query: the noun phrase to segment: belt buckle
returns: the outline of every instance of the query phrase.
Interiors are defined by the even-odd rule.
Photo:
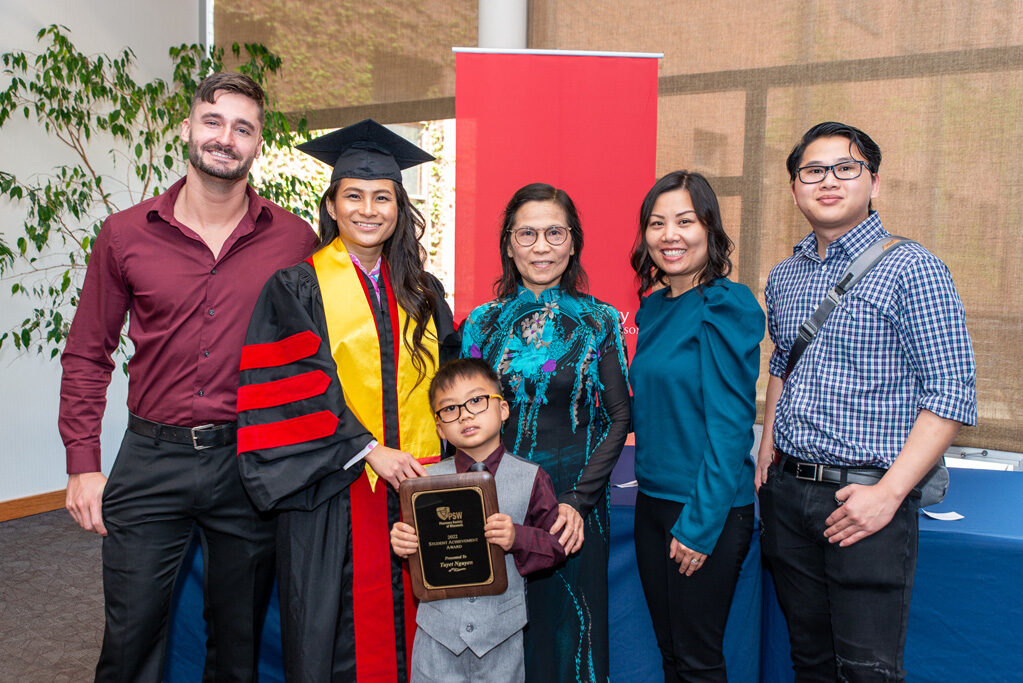
[[[822,481],[823,466],[815,463],[797,462],[795,475],[796,479],[810,481],[818,482]],[[803,472],[808,469],[808,473]]]
[[[194,450],[198,451],[208,449],[212,447],[211,445],[205,445],[199,444],[197,439],[198,437],[197,432],[204,431],[214,428],[214,424],[211,423],[202,425],[191,428],[190,431],[191,437]]]

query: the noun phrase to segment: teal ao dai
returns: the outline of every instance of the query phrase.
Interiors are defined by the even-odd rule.
[[[607,481],[629,433],[630,411],[626,353],[622,338],[620,316],[614,308],[590,296],[569,296],[555,286],[537,295],[521,286],[515,297],[491,301],[471,311],[462,331],[462,356],[480,357],[489,362],[501,378],[503,392],[512,409],[502,437],[508,450],[542,466],[551,477],[559,502],[573,506],[583,516],[585,540],[580,550],[558,569],[530,574],[526,588],[530,621],[525,630],[526,680],[605,681],[608,676],[607,563],[609,538]]]

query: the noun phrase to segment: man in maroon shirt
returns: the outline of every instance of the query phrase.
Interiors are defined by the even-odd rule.
[[[263,91],[253,80],[238,73],[217,73],[201,82],[181,131],[190,151],[186,176],[162,194],[108,218],[95,242],[78,308],[64,351],[59,426],[66,447],[69,477],[66,506],[76,523],[102,536],[106,625],[97,681],[159,681],[162,677],[168,615],[174,580],[196,526],[200,531],[205,557],[209,633],[206,676],[218,680],[254,680],[262,620],[273,577],[273,523],[254,510],[240,482],[235,455],[236,400],[241,350],[251,312],[264,282],[279,268],[292,266],[310,254],[317,239],[306,222],[256,194],[247,184],[247,174],[262,145]],[[100,431],[107,387],[126,312],[135,353],[129,362],[128,427],[108,481],[100,471]]]

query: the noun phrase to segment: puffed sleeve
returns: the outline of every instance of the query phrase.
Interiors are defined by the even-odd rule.
[[[631,402],[629,389],[627,352],[623,339],[620,316],[615,308],[601,303],[602,311],[599,322],[605,329],[605,334],[599,350],[598,366],[599,386],[599,408],[603,415],[604,431],[595,445],[574,486],[559,495],[558,502],[569,504],[585,518],[603,495],[611,473],[621,453],[631,426]]]
[[[765,317],[753,294],[743,285],[725,281],[706,288],[704,309],[699,334],[700,367],[693,369],[700,375],[707,446],[697,473],[692,495],[672,529],[672,535],[689,548],[705,554],[712,553],[729,511],[741,486],[752,486],[752,477],[744,477],[744,467],[749,459],[753,439],[752,428],[756,415],[756,383],[759,372],[759,344],[764,335]]]
[[[319,286],[312,267],[305,263],[277,272],[264,286],[251,319],[242,356],[238,405],[238,456],[243,483],[258,509],[312,509],[346,488],[365,471],[361,464],[343,469],[372,439],[371,434],[347,408],[330,349]]]

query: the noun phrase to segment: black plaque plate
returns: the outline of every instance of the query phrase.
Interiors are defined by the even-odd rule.
[[[416,528],[419,539],[419,551],[408,557],[414,595],[422,601],[477,595],[499,594],[506,590],[507,582],[503,549],[487,542],[483,529],[488,516],[498,511],[496,489],[492,476],[486,472],[462,473],[404,480],[400,487],[402,519]]]

